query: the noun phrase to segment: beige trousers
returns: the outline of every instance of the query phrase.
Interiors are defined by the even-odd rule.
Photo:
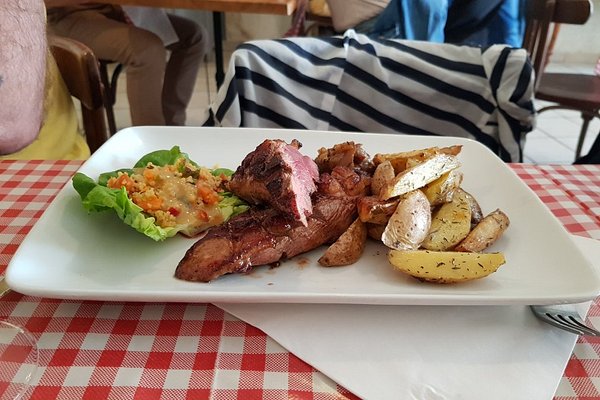
[[[50,29],[53,33],[75,39],[90,47],[99,59],[114,60],[126,66],[127,82],[127,93],[133,125],[185,125],[187,107],[192,96],[199,67],[208,48],[206,30],[191,20],[176,15],[168,14],[169,18],[180,40],[165,48],[160,38],[153,33],[116,19],[111,15],[98,10],[82,10],[70,13],[59,19],[51,21]],[[171,55],[166,57],[168,49]]]

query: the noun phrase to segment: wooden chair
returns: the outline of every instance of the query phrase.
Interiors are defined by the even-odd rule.
[[[109,137],[106,122],[106,115],[104,105],[104,95],[98,67],[98,60],[89,48],[77,41],[59,36],[49,35],[48,43],[63,78],[72,96],[80,100],[84,133],[91,152],[97,150]]]
[[[554,109],[570,109],[580,111],[583,121],[576,149],[575,160],[580,157],[582,148],[590,121],[595,117],[600,117],[600,78],[593,75],[570,73],[548,73],[544,72],[548,59],[551,30],[552,24],[583,24],[587,22],[592,12],[592,5],[590,0],[530,0],[528,22],[523,47],[527,49],[531,57],[536,75],[535,88],[535,97],[540,100],[556,103],[540,109],[538,113]]]

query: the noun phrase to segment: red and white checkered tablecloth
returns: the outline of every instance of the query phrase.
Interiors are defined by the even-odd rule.
[[[306,399],[352,399],[356,397],[284,349],[261,331],[233,317],[211,304],[145,303],[75,301],[36,298],[11,292],[0,299],[0,316],[27,328],[37,340],[40,357],[40,364],[28,395],[33,399],[131,399],[274,399],[283,398]],[[79,162],[55,161],[0,161],[0,274],[4,271],[20,243],[58,191],[79,167]],[[571,233],[600,239],[600,166],[538,166],[519,164],[510,166],[534,190]],[[600,338],[583,337],[578,340],[554,399],[600,399]],[[600,299],[592,305],[588,317],[600,327]]]

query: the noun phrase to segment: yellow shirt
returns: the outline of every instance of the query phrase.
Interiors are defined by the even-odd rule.
[[[63,80],[53,57],[48,52],[46,72],[44,108],[44,120],[38,136],[32,143],[20,151],[8,155],[0,156],[0,159],[17,159],[21,160],[34,159],[45,159],[49,160],[66,159],[86,159],[91,155],[85,139],[78,127],[77,114],[71,97]]]

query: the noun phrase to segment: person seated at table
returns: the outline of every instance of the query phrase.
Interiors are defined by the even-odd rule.
[[[513,47],[521,47],[525,28],[524,0],[354,0],[327,0],[331,13],[334,29],[339,32],[352,28],[359,32],[374,37],[392,38],[484,46],[498,43],[507,44]]]
[[[516,48],[522,47],[526,22],[526,0],[449,0],[449,4],[447,20],[444,28],[445,42],[449,43],[479,46],[486,46],[494,44],[506,44]]]
[[[48,11],[48,21],[50,32],[74,39],[88,46],[98,58],[114,61],[122,64],[126,67],[127,79],[127,93],[133,125],[186,125],[186,110],[192,96],[199,67],[208,49],[208,36],[205,29],[190,19],[170,14],[166,14],[178,39],[175,43],[166,45],[156,34],[136,26],[130,22],[126,14],[120,6],[98,3],[89,4],[84,0],[45,0]],[[171,52],[167,62],[167,51]]]
[[[387,6],[390,0],[326,0],[334,31],[338,33],[342,33],[348,29],[353,29],[360,33],[364,33],[370,29],[373,22]]]
[[[84,137],[78,128],[77,115],[73,102],[56,64],[47,48],[45,28],[46,15],[43,0],[3,0],[0,4],[0,82],[0,151],[0,159],[84,159],[91,155]]]

